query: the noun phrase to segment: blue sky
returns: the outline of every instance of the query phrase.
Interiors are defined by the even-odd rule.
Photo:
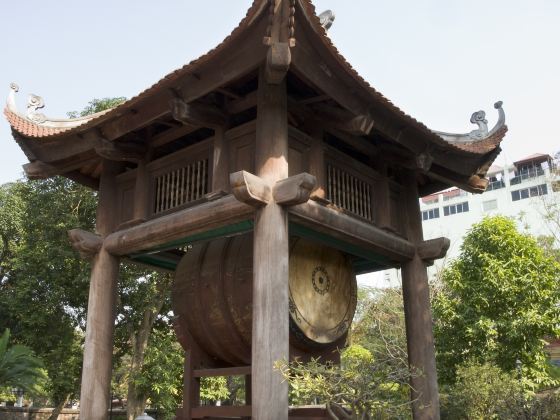
[[[503,99],[509,131],[504,144],[504,151],[497,162],[511,161],[534,152],[552,153],[560,149],[560,138],[557,127],[560,91],[560,2],[553,0],[520,1],[516,0],[405,0],[383,1],[361,0],[315,0],[318,11],[331,8],[337,16],[329,34],[341,52],[366,80],[405,111],[435,130],[467,132],[474,128],[468,121],[472,112],[484,108],[491,126],[498,118],[492,103]],[[111,96],[134,96],[174,69],[199,56],[219,43],[240,22],[252,0],[212,0],[116,1],[98,0],[94,2],[29,0],[0,3],[2,51],[0,70],[0,95],[7,95],[10,81],[20,85],[18,104],[24,110],[28,93],[42,95],[46,104],[44,113],[53,117],[64,117],[66,112],[83,108],[90,99]],[[13,140],[7,122],[0,120],[0,184],[20,178],[25,157]]]

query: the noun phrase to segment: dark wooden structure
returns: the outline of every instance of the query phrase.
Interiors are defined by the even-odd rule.
[[[26,115],[16,109],[14,84],[5,111],[15,138],[31,162],[23,166],[30,179],[62,175],[100,191],[96,233],[72,230],[69,237],[82,255],[92,259],[92,266],[81,396],[82,419],[105,419],[109,398],[115,296],[119,261],[123,258],[174,271],[189,247],[203,247],[243,233],[251,235],[252,254],[251,312],[251,334],[247,336],[247,324],[236,349],[229,349],[218,364],[207,359],[209,343],[202,350],[190,332],[202,340],[201,332],[179,327],[181,340],[187,348],[184,406],[178,417],[183,419],[226,416],[276,420],[288,417],[288,387],[272,364],[290,357],[290,241],[298,237],[344,254],[356,274],[401,266],[410,363],[425,373],[412,379],[415,419],[439,419],[439,405],[426,266],[444,255],[449,244],[445,238],[423,241],[418,197],[455,185],[473,193],[485,191],[485,173],[500,150],[499,145],[506,131],[501,103],[495,104],[501,115],[498,125],[489,132],[482,111],[470,118],[480,129],[461,135],[434,132],[396,107],[366,83],[332,45],[309,0],[255,0],[239,26],[214,50],[171,73],[139,95],[110,110],[84,118],[54,121],[41,113],[42,99],[32,94]],[[242,407],[198,407],[197,382],[201,376],[247,375],[250,406]],[[324,411],[291,410],[291,417],[325,417]]]

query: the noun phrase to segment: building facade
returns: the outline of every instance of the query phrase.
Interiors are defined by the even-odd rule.
[[[545,218],[547,204],[560,201],[560,172],[553,158],[547,154],[536,153],[502,167],[494,165],[488,170],[489,186],[484,194],[472,194],[458,188],[453,188],[425,196],[420,199],[420,209],[422,213],[424,235],[426,239],[445,237],[450,238],[450,246],[446,258],[437,262],[429,270],[432,278],[445,263],[459,255],[463,238],[473,224],[488,216],[502,215],[516,219],[519,228],[535,236],[551,234],[550,227]],[[377,276],[362,277],[362,283],[371,284],[372,280],[376,286],[387,287],[400,285],[400,272],[396,270],[387,270]]]

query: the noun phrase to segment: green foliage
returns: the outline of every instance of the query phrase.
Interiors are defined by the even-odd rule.
[[[166,413],[171,416],[174,416],[175,409],[180,405],[182,398],[182,381],[183,373],[184,353],[175,336],[172,331],[154,330],[150,338],[150,342],[145,354],[145,358],[141,373],[134,378],[139,391],[148,397],[149,402],[152,408],[157,408],[159,413]]]
[[[126,101],[126,97],[111,97],[113,98],[92,99],[81,112],[76,111],[68,112],[67,114],[69,118],[73,118],[82,117],[106,110],[114,107]]]
[[[290,382],[290,393],[291,401],[296,404],[311,404],[319,401],[327,404],[328,409],[345,418],[368,416],[375,418],[389,418],[394,419],[409,418],[409,409],[407,400],[410,390],[408,385],[409,371],[395,368],[388,359],[376,359],[370,351],[359,345],[351,345],[341,352],[341,365],[326,364],[314,359],[308,363],[295,362],[288,364],[280,362],[275,365]]]
[[[460,255],[442,275],[442,289],[435,297],[433,306],[435,322],[435,336],[440,381],[449,384],[454,383],[458,366],[470,360],[479,363],[492,362],[507,373],[515,370],[516,360],[522,361],[524,386],[534,389],[556,383],[548,373],[543,337],[549,336],[558,337],[560,321],[560,308],[557,304],[560,299],[560,289],[558,283],[560,276],[560,265],[544,253],[533,238],[518,232],[513,221],[500,216],[485,219],[472,227],[464,240]]]
[[[225,400],[229,398],[230,392],[228,388],[227,377],[207,377],[201,379],[201,383],[200,396],[202,400],[213,402],[220,400]]]
[[[487,363],[482,365],[467,363],[457,368],[457,379],[455,384],[449,389],[449,393],[442,395],[441,404],[442,418],[458,420],[462,419],[477,420],[512,418],[515,412],[522,409],[524,398],[523,389],[518,380],[511,374],[504,372],[496,366]]]
[[[41,381],[45,379],[45,373],[42,368],[43,366],[42,361],[35,356],[30,348],[20,344],[16,344],[9,346],[10,330],[6,329],[0,339],[0,388],[16,387],[28,391],[32,391],[36,390]]]
[[[0,220],[12,220],[11,224],[1,223],[2,234],[8,238],[8,249],[2,263],[3,276],[0,285],[0,328],[10,328],[16,340],[31,347],[43,361],[49,377],[46,387],[55,403],[75,394],[79,384],[82,336],[80,330],[85,323],[85,308],[87,300],[89,269],[87,263],[77,258],[68,241],[67,230],[78,227],[89,230],[93,228],[95,213],[96,197],[88,190],[60,176],[49,180],[20,182],[0,186],[0,197],[10,205],[0,207]]]

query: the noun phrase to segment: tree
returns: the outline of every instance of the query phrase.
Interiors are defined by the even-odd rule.
[[[449,384],[455,383],[458,366],[470,361],[478,363],[492,362],[506,372],[514,372],[517,360],[521,360],[525,387],[534,389],[556,383],[548,374],[544,337],[558,337],[560,322],[560,288],[558,282],[560,275],[560,265],[540,248],[534,238],[518,232],[513,221],[504,217],[499,216],[485,219],[471,228],[464,240],[460,256],[442,273],[442,289],[435,297],[433,306],[435,322],[434,330],[440,381]]]
[[[39,382],[45,378],[42,361],[35,356],[30,348],[19,344],[9,346],[10,330],[6,329],[0,339],[0,388],[15,387],[20,388],[26,391],[31,391],[35,389]]]
[[[402,294],[399,289],[384,289],[360,288],[358,292],[358,301],[357,310],[349,337],[350,346],[341,352],[341,362],[339,366],[324,363],[319,360],[314,360],[309,363],[294,362],[289,365],[285,363],[278,363],[277,367],[290,382],[290,401],[295,404],[311,404],[319,401],[325,403],[332,417],[341,419],[410,418],[410,387],[408,383],[411,375],[419,375],[421,372],[411,372],[408,367]]]

